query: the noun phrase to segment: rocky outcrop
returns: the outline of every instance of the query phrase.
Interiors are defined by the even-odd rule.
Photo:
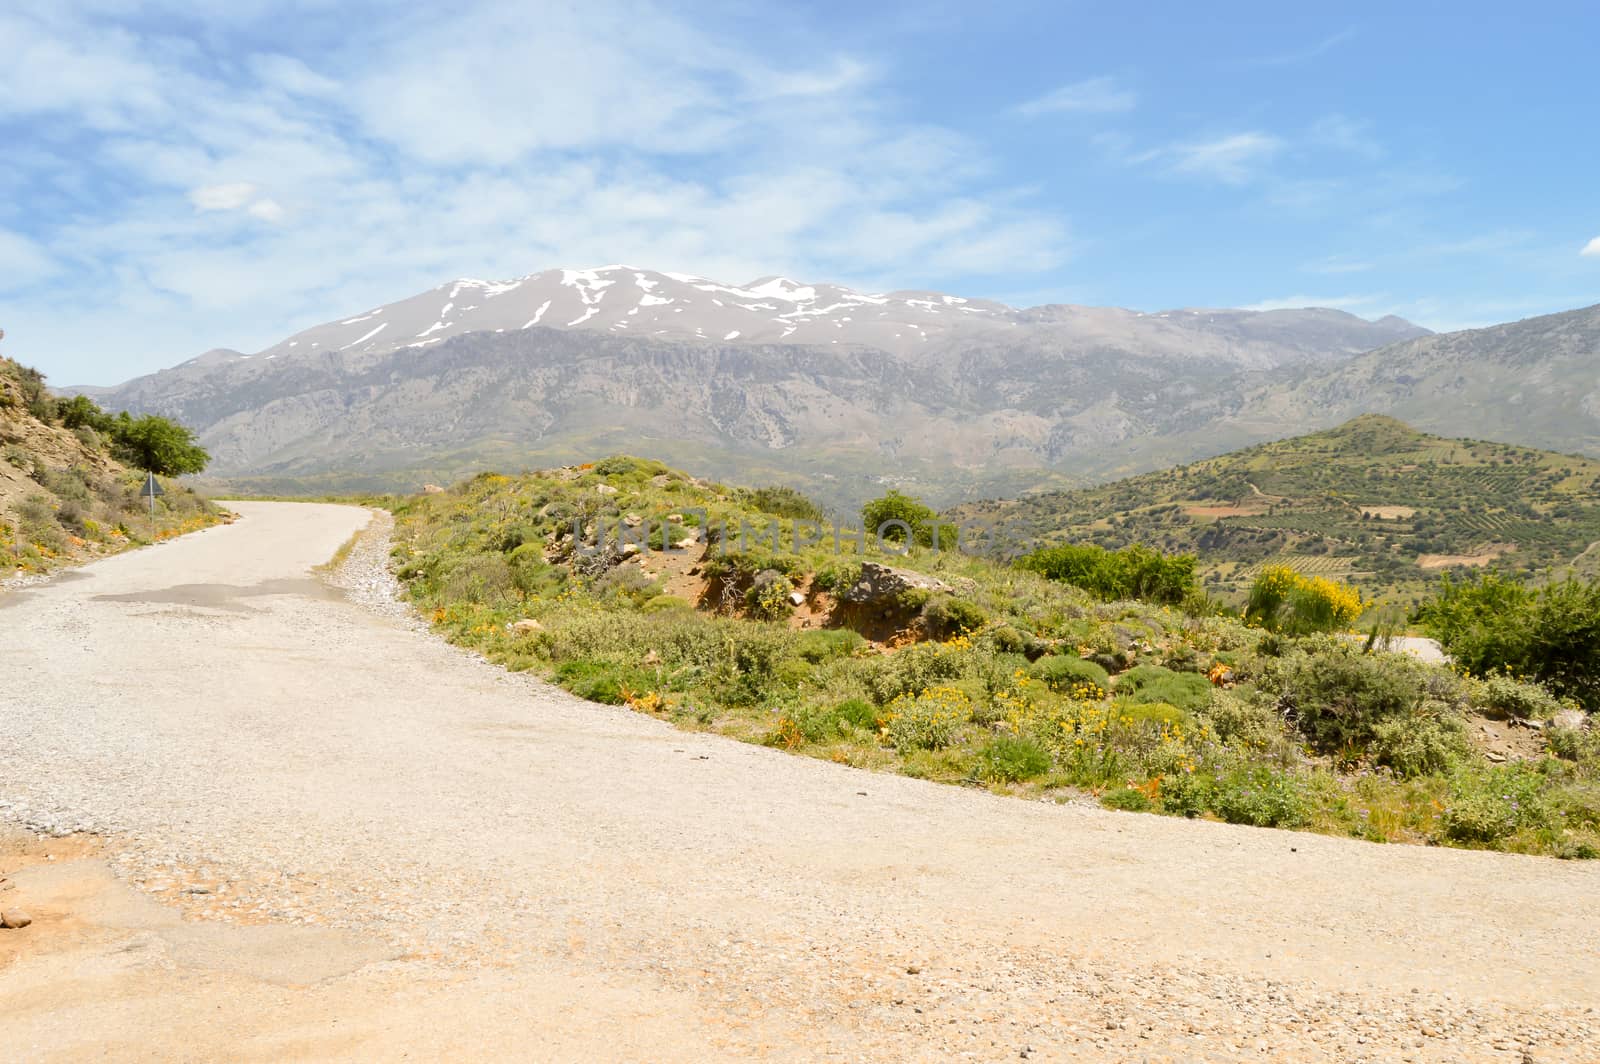
[[[968,578],[956,578],[952,583],[919,572],[871,562],[862,562],[858,579],[839,594],[839,601],[848,605],[872,608],[898,606],[904,603],[903,595],[910,591],[957,594],[970,593],[975,590],[976,584]]]

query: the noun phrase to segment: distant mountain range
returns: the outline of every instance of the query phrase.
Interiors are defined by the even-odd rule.
[[[1428,339],[1428,331],[1396,317],[1373,322],[1336,310],[1176,310],[1157,313],[1061,305],[1026,308],[929,292],[870,293],[770,276],[741,286],[622,265],[589,270],[551,270],[510,281],[458,280],[410,298],[300,332],[254,355],[221,349],[114,388],[80,388],[110,407],[169,414],[197,428],[215,457],[214,472],[241,487],[265,490],[409,488],[490,466],[512,469],[621,451],[643,452],[711,475],[800,482],[827,500],[846,505],[888,481],[908,486],[942,502],[1039,486],[1076,484],[1134,466],[1224,449],[1206,439],[1209,427],[1270,437],[1305,425],[1234,423],[1248,398],[1277,387],[1306,386],[1384,344]]]

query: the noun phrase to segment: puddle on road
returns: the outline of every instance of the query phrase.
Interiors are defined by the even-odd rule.
[[[21,588],[9,591],[0,588],[0,610],[15,605],[34,596],[33,587],[92,579],[91,574],[77,570],[67,569],[51,574],[47,579],[36,584],[30,583]]]
[[[217,609],[233,612],[254,612],[241,599],[277,595],[292,595],[336,601],[342,597],[339,591],[314,578],[268,580],[253,585],[205,584],[188,584],[137,592],[96,595],[93,600],[100,601],[174,605]]]

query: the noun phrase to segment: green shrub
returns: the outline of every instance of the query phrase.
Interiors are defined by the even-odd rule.
[[[1250,749],[1265,750],[1281,741],[1285,733],[1284,721],[1277,708],[1247,689],[1215,691],[1209,704],[1201,714],[1202,719],[1207,723],[1218,740]]]
[[[763,620],[777,620],[789,616],[794,609],[789,596],[796,590],[793,582],[784,574],[774,569],[769,569],[758,573],[745,594],[745,605],[751,616]]]
[[[1139,599],[1171,605],[1181,604],[1199,590],[1194,571],[1198,560],[1192,555],[1166,555],[1137,544],[1117,551],[1089,544],[1075,544],[1044,548],[1021,558],[1017,563],[1018,567],[1082,589],[1104,600]]]
[[[849,657],[868,644],[865,638],[850,628],[818,629],[804,631],[797,636],[795,642],[795,653],[810,664],[819,664],[836,659]]]
[[[878,727],[879,714],[877,709],[870,703],[863,699],[848,699],[837,704],[833,709],[834,716],[854,727],[867,731],[875,731]]]
[[[866,672],[865,681],[868,690],[879,705],[885,705],[901,695],[913,694],[955,679],[963,673],[963,662],[961,656],[937,644],[921,643],[874,659]]]
[[[1349,757],[1372,753],[1379,764],[1390,764],[1389,758],[1397,758],[1406,765],[1446,763],[1461,752],[1463,724],[1459,713],[1465,702],[1465,688],[1458,678],[1402,655],[1362,653],[1358,645],[1334,639],[1308,640],[1266,666],[1259,684],[1276,695],[1293,722],[1319,752]],[[1408,728],[1436,745],[1425,753],[1403,741]]]
[[[490,605],[499,604],[515,585],[510,567],[502,555],[496,553],[465,556],[457,560],[444,578],[442,592],[448,601]]]
[[[998,625],[988,630],[986,634],[997,653],[1022,655],[1033,658],[1039,657],[1044,648],[1040,640],[1035,636],[1020,631],[1009,625]]]
[[[650,688],[651,677],[640,669],[605,661],[569,661],[558,666],[555,675],[557,682],[575,695],[586,700],[605,704],[618,705],[625,703],[630,694],[642,694]]]
[[[844,591],[859,581],[861,572],[860,563],[835,560],[824,564],[813,576],[813,587],[834,594]]]
[[[1008,783],[1034,779],[1050,770],[1051,756],[1037,741],[1024,736],[999,735],[990,740],[977,754],[976,778],[989,782]]]
[[[880,535],[885,542],[903,543],[907,540],[906,529],[910,529],[910,540],[924,546],[932,545],[937,532],[941,548],[953,549],[957,542],[957,526],[940,523],[934,511],[916,498],[892,489],[882,497],[869,501],[862,507],[861,514],[866,535],[870,540]]]
[[[1470,754],[1471,748],[1463,720],[1446,705],[1425,700],[1407,717],[1378,720],[1373,724],[1370,753],[1376,762],[1389,767],[1402,776],[1415,777],[1444,771]]]
[[[1121,787],[1106,792],[1101,798],[1101,802],[1105,807],[1122,811],[1135,812],[1146,812],[1152,810],[1155,804],[1148,795],[1141,791],[1130,787]]]
[[[1165,702],[1134,703],[1118,701],[1115,706],[1114,717],[1126,720],[1130,726],[1136,727],[1147,724],[1188,729],[1193,725],[1193,719],[1187,711],[1177,706]]]
[[[1541,682],[1555,697],[1572,699],[1590,711],[1600,710],[1600,581],[1569,580],[1535,590],[1490,573],[1459,581],[1446,576],[1435,599],[1418,611],[1417,619],[1457,662],[1477,677],[1506,672]]]
[[[889,721],[888,726],[889,740],[899,750],[939,750],[951,745],[960,728],[971,718],[972,702],[967,693],[951,687],[936,687],[915,695],[902,695],[892,701],[888,707]]]
[[[877,731],[878,710],[863,699],[849,699],[831,706],[813,706],[802,710],[793,717],[805,740],[812,742],[828,742],[849,734],[852,729],[873,733]]]
[[[1162,811],[1172,815],[1194,818],[1201,816],[1211,808],[1216,783],[1211,776],[1201,773],[1177,772],[1160,776],[1160,800]]]
[[[1046,656],[1033,663],[1028,670],[1029,675],[1041,682],[1052,691],[1069,694],[1080,693],[1087,699],[1098,700],[1110,686],[1109,676],[1105,669],[1098,665],[1072,655],[1063,654]],[[1098,693],[1087,689],[1091,687],[1097,689]]]
[[[1546,740],[1549,752],[1560,758],[1574,762],[1600,776],[1600,728],[1592,724],[1585,727],[1552,726],[1546,730]]]
[[[1155,665],[1139,665],[1120,675],[1116,680],[1115,693],[1134,702],[1167,703],[1190,712],[1201,712],[1209,705],[1212,697],[1212,686],[1205,676],[1194,673],[1180,673]]]
[[[557,593],[565,585],[565,570],[551,565],[545,560],[542,547],[538,543],[528,542],[514,548],[506,559],[513,586],[528,596],[547,596]]]
[[[1309,820],[1309,810],[1302,788],[1293,776],[1261,766],[1235,768],[1217,780],[1210,796],[1211,809],[1226,822],[1264,827],[1297,827]]]
[[[939,594],[928,598],[921,610],[921,618],[926,631],[931,638],[943,640],[959,635],[976,632],[989,620],[984,610],[975,603],[949,595]]]
[[[1486,677],[1474,690],[1474,702],[1492,715],[1529,720],[1549,720],[1568,707],[1541,684],[1524,682],[1497,672]]]
[[[824,520],[825,513],[822,507],[794,488],[783,486],[767,486],[742,490],[738,493],[740,499],[752,508],[771,515],[793,519],[817,522]]]

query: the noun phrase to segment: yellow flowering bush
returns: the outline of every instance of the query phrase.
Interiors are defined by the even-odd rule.
[[[1246,619],[1269,630],[1294,635],[1333,631],[1349,627],[1358,619],[1365,608],[1357,589],[1330,579],[1302,574],[1287,566],[1278,565],[1265,567],[1252,586],[1246,610]]]
[[[973,706],[971,697],[959,688],[941,686],[927,689],[915,695],[905,694],[896,697],[888,706],[885,730],[888,739],[899,750],[936,750],[951,745],[961,725],[971,719]]]

